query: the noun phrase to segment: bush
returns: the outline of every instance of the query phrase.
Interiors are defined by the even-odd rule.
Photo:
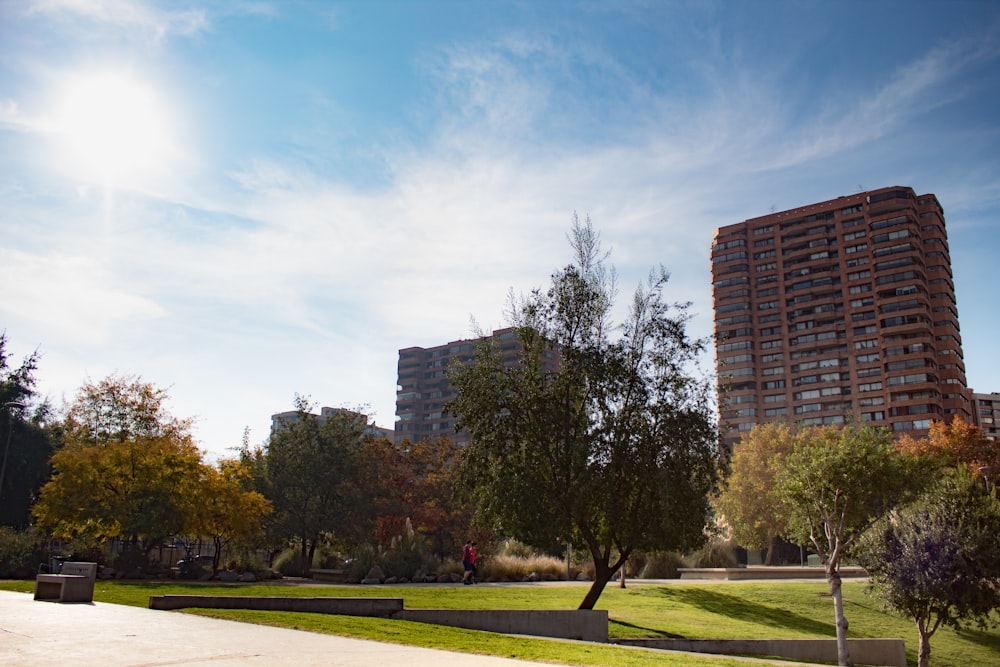
[[[680,578],[679,568],[686,566],[681,555],[675,552],[658,552],[649,554],[645,558],[645,562],[638,575],[640,578],[653,579],[667,579]]]
[[[274,558],[272,568],[285,576],[291,576],[298,577],[305,576],[307,568],[304,568],[301,562],[300,551],[295,548],[285,548]]]
[[[697,568],[729,568],[738,566],[738,560],[736,554],[737,543],[731,539],[711,538],[702,548],[688,557],[689,566]]]
[[[350,583],[358,583],[364,579],[372,568],[378,564],[378,553],[374,546],[370,545],[362,545],[353,552],[351,557],[346,564],[346,580]]]
[[[42,545],[42,540],[30,529],[19,531],[8,527],[0,526],[0,578],[32,578],[37,571],[38,564],[44,560]]]
[[[507,556],[524,559],[528,559],[536,555],[536,553],[533,548],[512,538],[508,538],[500,542],[496,551],[496,556]]]
[[[525,558],[504,555],[500,555],[483,560],[478,566],[478,577],[483,580],[502,581],[523,581],[527,579],[536,577],[541,580],[564,580],[566,576],[566,569],[565,562],[560,559],[549,556],[533,556]]]

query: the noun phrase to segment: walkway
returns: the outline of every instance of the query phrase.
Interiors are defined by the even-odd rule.
[[[514,667],[518,665],[538,667],[536,663],[353,639],[203,617],[184,613],[159,611],[106,603],[68,604],[34,601],[31,594],[0,591],[0,665],[11,667],[63,664],[79,667],[154,667],[164,665],[203,665],[214,667],[245,665],[310,667],[314,666],[401,667]]]

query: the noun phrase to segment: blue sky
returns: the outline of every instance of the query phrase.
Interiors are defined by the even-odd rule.
[[[901,185],[937,195],[945,208],[969,381],[976,391],[1000,391],[1000,358],[993,352],[999,312],[993,290],[1000,239],[1000,5],[993,2],[447,2],[145,2],[125,0],[1,0],[0,7],[0,325],[17,357],[40,350],[39,388],[58,405],[83,383],[115,372],[136,374],[170,391],[173,413],[197,418],[196,438],[214,456],[238,445],[246,426],[253,444],[266,439],[271,413],[289,409],[297,392],[324,406],[366,407],[381,426],[393,424],[398,349],[442,344],[503,325],[506,296],[546,284],[553,269],[570,260],[566,238],[573,212],[592,216],[627,294],[657,264],[671,271],[670,299],[693,302],[692,334],[711,334],[710,245],[716,227],[878,186]]]

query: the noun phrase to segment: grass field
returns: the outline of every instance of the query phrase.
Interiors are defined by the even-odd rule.
[[[609,612],[611,638],[834,638],[833,608],[825,582],[767,582],[703,583],[673,582],[665,584],[632,583],[625,589],[609,585],[597,605]],[[368,639],[574,665],[727,665],[747,664],[723,658],[676,656],[621,647],[521,638],[401,621],[315,614],[232,610],[191,610],[205,615]],[[586,590],[582,585],[378,586],[293,586],[281,584],[247,584],[231,585],[166,582],[98,582],[95,591],[96,601],[147,607],[149,595],[188,594],[403,597],[406,608],[576,609]],[[850,623],[849,638],[901,637],[905,640],[909,664],[916,664],[916,630],[910,621],[881,612],[877,602],[865,593],[863,582],[847,582],[844,586],[846,614]],[[1000,664],[1000,632],[940,630],[932,640],[932,663],[941,667],[984,667]],[[32,591],[33,582],[0,581],[0,590]]]

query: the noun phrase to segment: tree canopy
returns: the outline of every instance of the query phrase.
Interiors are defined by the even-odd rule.
[[[39,401],[35,387],[39,355],[37,351],[24,358],[18,366],[13,365],[7,347],[6,332],[0,332],[0,443],[2,462],[0,466],[0,524],[22,528],[30,524],[30,509],[41,487],[50,476],[49,462],[58,435],[52,423],[50,405],[45,401]]]
[[[785,465],[775,480],[777,492],[789,514],[790,536],[811,542],[824,563],[835,608],[839,665],[850,665],[846,636],[848,622],[844,614],[839,567],[848,550],[872,524],[910,496],[915,487],[908,461],[895,449],[890,431],[866,425],[849,424],[844,426],[813,427],[800,432],[792,452],[784,459]]]
[[[452,368],[449,376],[458,393],[449,408],[473,437],[460,463],[462,484],[478,503],[479,518],[499,532],[544,549],[566,541],[588,550],[595,566],[595,581],[580,606],[592,609],[610,578],[636,549],[688,549],[702,544],[710,514],[709,495],[715,488],[720,453],[711,380],[697,376],[696,360],[708,342],[687,336],[688,304],[668,304],[663,297],[668,275],[662,267],[634,292],[626,318],[616,327],[611,318],[616,296],[615,275],[588,218],[584,224],[574,217],[570,238],[575,261],[554,273],[548,290],[535,289],[528,297],[510,302],[509,315],[520,346],[516,365],[505,365],[497,341],[483,340],[473,361]]]
[[[284,423],[273,432],[266,446],[253,450],[245,446],[240,456],[253,472],[255,488],[272,502],[274,511],[269,520],[269,530],[272,540],[296,543],[300,550],[300,567],[305,571],[310,567],[318,544],[325,538],[348,545],[366,538],[370,533],[372,505],[361,471],[367,421],[364,415],[344,410],[320,417],[310,412],[308,399],[296,397],[296,417]]]
[[[746,548],[768,548],[764,564],[770,566],[775,539],[787,534],[788,518],[775,485],[776,476],[783,467],[785,458],[794,450],[795,431],[789,424],[775,422],[756,425],[743,435],[733,449],[729,474],[714,504],[721,517],[732,530],[737,541]]]
[[[196,488],[202,466],[201,453],[194,444],[188,430],[188,422],[174,418],[165,408],[166,392],[138,378],[111,376],[95,384],[88,382],[80,389],[64,421],[64,441],[52,458],[53,477],[42,487],[39,500],[33,511],[40,527],[58,537],[88,536],[100,539],[121,538],[132,548],[141,548],[147,552],[171,535],[184,533],[189,526]]]
[[[872,591],[891,609],[914,620],[919,634],[918,666],[925,667],[930,664],[930,638],[941,625],[959,627],[968,622],[984,627],[997,621],[992,613],[1000,607],[1000,502],[993,493],[964,466],[947,472],[917,500],[882,518],[860,541],[856,550],[858,559],[870,575]]]

